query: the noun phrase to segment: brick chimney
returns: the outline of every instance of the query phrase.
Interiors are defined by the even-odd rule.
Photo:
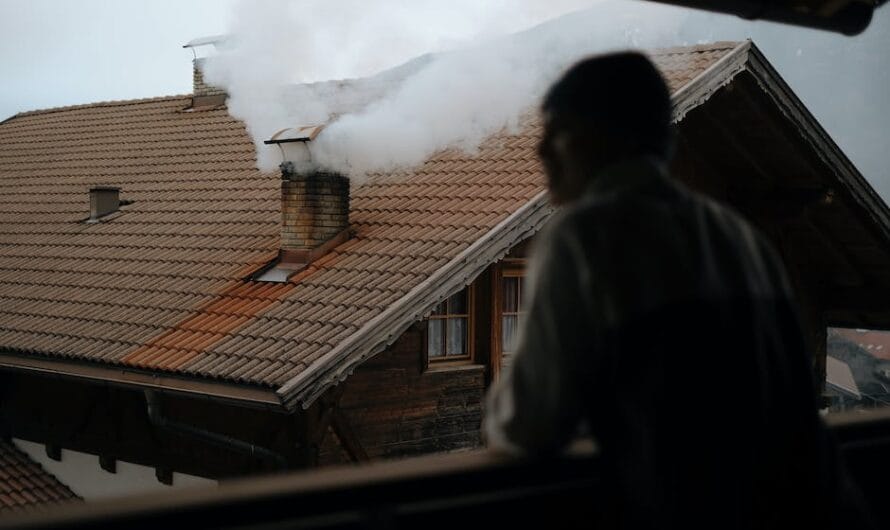
[[[349,180],[339,174],[315,171],[311,172],[298,172],[286,165],[282,170],[281,201],[282,214],[280,247],[282,261],[293,263],[308,263],[325,253],[332,242],[338,243],[348,238],[349,218]]]
[[[206,37],[194,39],[182,47],[191,49],[193,53],[193,87],[192,108],[221,105],[225,103],[227,95],[223,89],[209,85],[205,82],[203,73],[206,57],[198,57],[198,50],[210,46],[216,47],[224,42],[227,37],[222,35]]]
[[[204,64],[207,58],[195,58],[193,61],[193,96],[196,97],[217,96],[226,94],[223,89],[206,84],[204,80],[203,72]]]
[[[209,85],[204,80],[203,69],[206,58],[195,58],[193,61],[193,87],[192,108],[208,106],[215,106],[224,104],[227,97],[226,93],[223,89]]]
[[[278,145],[285,161],[281,165],[281,215],[279,256],[277,262],[257,279],[261,281],[286,281],[287,277],[302,269],[351,237],[349,222],[349,202],[350,184],[348,179],[340,174],[322,171],[313,167],[309,158],[308,144],[322,130],[321,125],[281,130],[264,143]]]

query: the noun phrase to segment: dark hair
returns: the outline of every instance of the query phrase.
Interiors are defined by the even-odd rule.
[[[574,65],[549,91],[544,99],[543,110],[561,121],[568,120],[583,128],[588,126],[608,134],[622,145],[639,154],[653,154],[669,159],[673,144],[673,133],[671,125],[671,105],[669,92],[664,80],[656,68],[646,56],[636,52],[621,52],[589,58]]]

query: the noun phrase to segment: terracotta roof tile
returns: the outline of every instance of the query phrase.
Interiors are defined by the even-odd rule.
[[[283,285],[251,282],[246,279],[277,255],[279,222],[279,176],[256,171],[254,147],[243,126],[222,108],[199,112],[183,112],[191,100],[184,96],[78,106],[20,114],[0,126],[0,349],[33,355],[64,357],[277,387],[307,368],[541,192],[545,184],[535,151],[541,127],[530,117],[517,132],[506,132],[485,142],[474,156],[455,150],[442,151],[414,171],[372,176],[364,185],[352,187],[350,221],[356,235]],[[736,46],[729,43],[652,52],[673,90],[679,89]],[[89,187],[101,184],[121,187],[122,198],[134,201],[100,223],[87,225]]]
[[[81,500],[71,490],[10,442],[0,440],[0,514],[44,508],[51,505]]]

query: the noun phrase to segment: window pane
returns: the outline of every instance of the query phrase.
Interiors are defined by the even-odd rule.
[[[432,315],[442,315],[446,314],[446,304],[447,303],[443,302],[434,307],[434,308],[432,312]]]
[[[522,310],[523,299],[525,298],[526,294],[525,290],[526,288],[525,277],[518,277],[519,290],[518,299],[518,305],[517,310]]]
[[[506,352],[510,352],[514,350],[516,334],[518,326],[518,316],[514,315],[504,315],[502,318],[502,351]]]
[[[467,314],[467,290],[465,289],[460,292],[452,296],[448,300],[449,310],[449,314]]]
[[[503,312],[517,312],[519,305],[519,278],[515,277],[504,277],[502,280],[502,291],[503,295],[502,308]]]
[[[443,349],[444,337],[444,320],[440,319],[428,320],[427,346],[429,357],[441,357],[444,353]]]
[[[468,353],[467,348],[467,318],[450,318],[446,320],[448,324],[447,335],[447,355],[465,355]]]

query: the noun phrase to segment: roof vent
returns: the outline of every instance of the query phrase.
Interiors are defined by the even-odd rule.
[[[100,186],[102,187],[92,187],[90,190],[90,216],[87,222],[92,223],[99,222],[99,219],[110,214],[118,211],[121,204],[119,196],[120,189],[115,187]]]

